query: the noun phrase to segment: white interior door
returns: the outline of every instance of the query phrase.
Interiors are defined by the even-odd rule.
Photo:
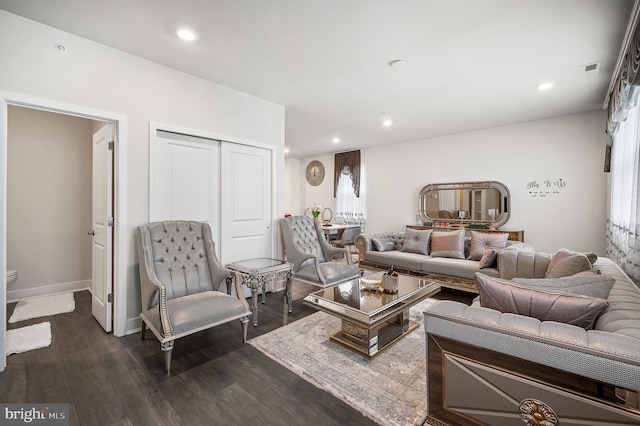
[[[113,284],[112,280],[113,214],[112,189],[113,175],[113,124],[107,124],[93,135],[93,164],[92,183],[93,189],[92,216],[93,228],[91,232],[92,236],[92,314],[107,332],[112,331],[112,292]]]
[[[222,234],[221,243],[221,261],[226,264],[236,261],[262,257],[272,257],[272,234],[271,199],[272,195],[271,180],[271,151],[256,147],[224,142],[221,147],[221,230]]]
[[[214,240],[217,244],[220,240],[219,224],[220,172],[220,145],[219,141],[157,130],[151,139],[150,161],[150,221],[175,220],[191,220],[211,223]]]

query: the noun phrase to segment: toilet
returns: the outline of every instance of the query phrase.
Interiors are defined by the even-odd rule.
[[[6,278],[7,288],[9,288],[13,285],[12,284],[16,282],[18,277],[17,271],[13,270],[7,270],[6,274]]]

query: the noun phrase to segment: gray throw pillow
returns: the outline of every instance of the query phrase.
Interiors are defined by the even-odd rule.
[[[377,251],[383,252],[395,250],[395,243],[390,239],[382,239],[372,238],[372,241]]]
[[[430,255],[433,257],[443,257],[460,259],[464,259],[464,245],[465,229],[454,231],[446,231],[434,232],[431,237],[431,250]]]
[[[411,228],[407,228],[406,231],[403,246],[401,251],[421,254],[428,255],[429,243],[432,232],[432,230],[416,230]]]
[[[591,252],[587,253],[581,253],[569,250],[565,248],[562,248],[555,253],[552,258],[549,264],[546,272],[545,277],[563,260],[571,256],[578,255],[582,254],[586,256],[592,266],[597,259],[597,255]]]
[[[480,273],[476,273],[476,282],[479,290],[481,306],[507,313],[523,315],[536,318],[541,321],[554,321],[578,326],[587,329],[591,329],[602,311],[607,308],[608,304],[607,300],[562,292],[555,292],[521,286],[510,281],[488,276]]]
[[[550,269],[548,268],[544,278],[557,278],[570,276],[580,272],[591,270],[592,265],[586,256],[582,254],[575,254],[563,258]]]
[[[479,262],[479,269],[490,268],[496,266],[497,257],[500,251],[492,248],[487,248]]]
[[[547,279],[513,278],[512,282],[522,286],[545,290],[560,291],[592,297],[607,299],[615,281],[613,277],[606,275],[591,274],[587,275],[581,273],[571,276],[553,279]]]
[[[469,256],[466,258],[469,260],[480,260],[488,249],[501,249],[505,248],[509,235],[508,233],[486,233],[475,231],[471,231],[470,250]]]

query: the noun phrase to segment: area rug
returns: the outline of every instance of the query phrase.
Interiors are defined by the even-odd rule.
[[[51,343],[51,325],[49,321],[6,331],[6,349],[5,351],[7,356],[16,353],[20,353],[49,346]]]
[[[65,313],[74,311],[75,307],[75,302],[73,293],[63,293],[59,294],[42,296],[20,301],[16,305],[8,323],[13,323],[29,319]]]
[[[427,299],[410,309],[410,319],[420,323],[420,327],[407,335],[371,361],[329,340],[329,336],[340,330],[342,320],[322,312],[318,312],[248,341],[251,345],[316,386],[329,392],[361,412],[373,421],[383,425],[422,425],[426,418],[426,354],[423,324],[423,310],[437,300]]]

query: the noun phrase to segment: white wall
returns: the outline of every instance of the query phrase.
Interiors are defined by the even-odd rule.
[[[80,118],[20,107],[9,107],[8,147],[7,230],[7,268],[17,270],[20,278],[8,293],[8,300],[76,288],[88,288],[91,278],[91,240],[87,234],[91,227],[91,213],[92,121]]]
[[[554,252],[563,247],[575,250],[593,251],[605,256],[606,175],[603,171],[605,144],[605,111],[591,112],[405,143],[394,144],[365,150],[365,162],[367,173],[367,231],[404,230],[405,225],[414,224],[418,206],[418,194],[423,186],[432,183],[496,180],[506,184],[511,192],[512,215],[504,229],[524,229],[526,241],[533,244],[538,251]],[[308,202],[328,203],[332,198],[332,178],[315,189],[306,183],[303,187],[304,197]],[[532,197],[526,184],[535,180],[540,186],[537,190],[544,190],[544,181],[550,180],[554,192],[553,183],[562,179],[566,186],[545,197]],[[302,161],[304,166],[314,159],[323,161],[328,175],[332,176],[333,156],[322,156]]]
[[[127,317],[133,321],[138,317],[140,309],[139,281],[134,244],[134,228],[148,221],[149,155],[149,122],[153,121],[224,136],[228,140],[251,141],[276,147],[276,211],[280,218],[284,212],[284,111],[283,107],[107,47],[0,10],[0,64],[0,90],[122,114],[127,117],[127,176],[128,180],[127,219],[129,243],[127,281]],[[61,53],[54,49],[54,43],[66,44],[67,52]]]

